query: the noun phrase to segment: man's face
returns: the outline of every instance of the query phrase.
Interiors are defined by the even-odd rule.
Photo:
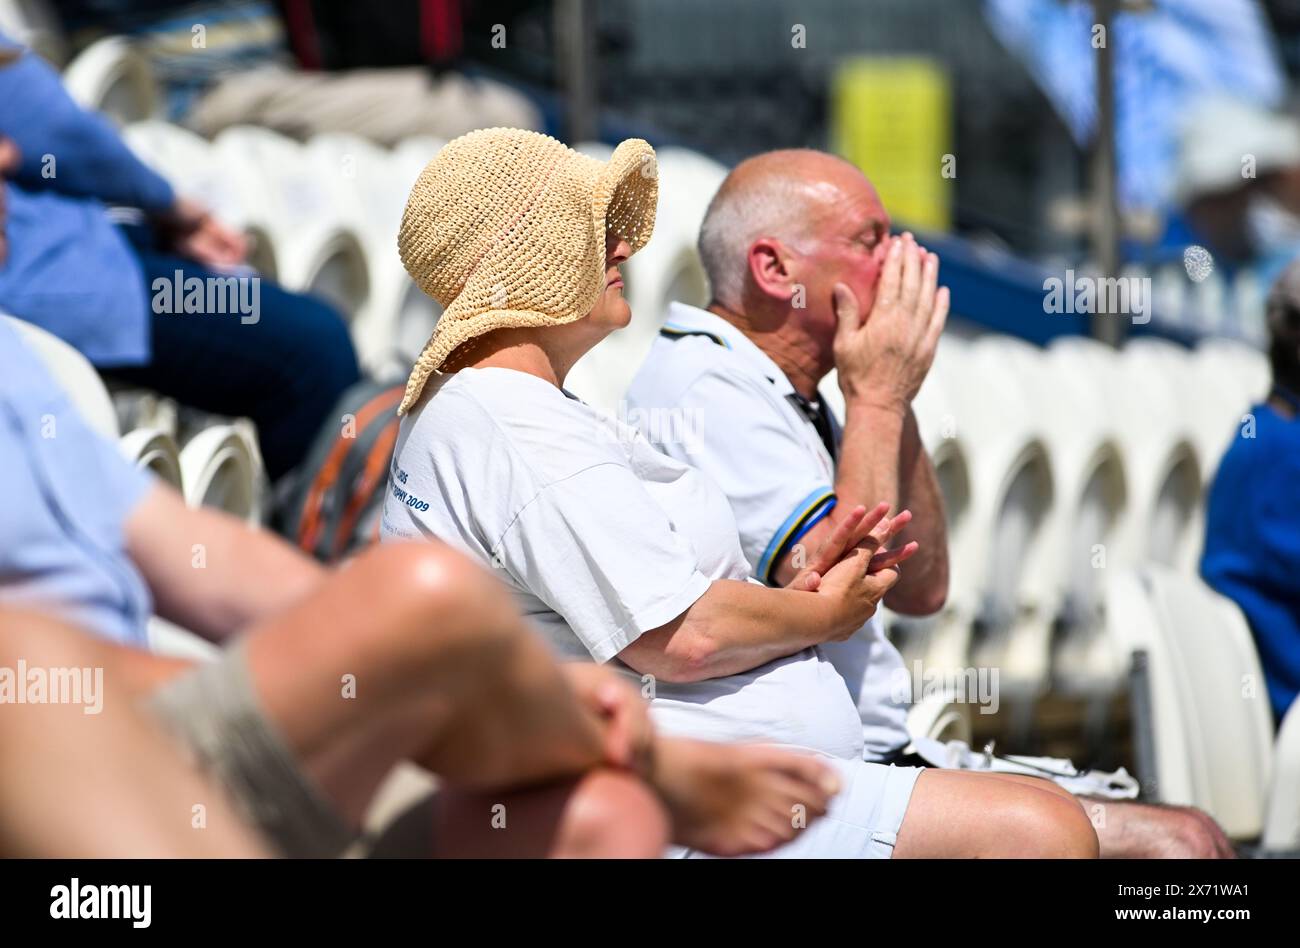
[[[847,164],[837,163],[836,173],[827,176],[813,187],[815,198],[806,232],[808,236],[794,250],[798,281],[806,288],[805,309],[794,311],[815,338],[824,339],[828,355],[836,325],[832,290],[837,283],[845,283],[856,296],[863,319],[873,306],[882,267],[890,242],[889,218],[875,190],[862,174]]]

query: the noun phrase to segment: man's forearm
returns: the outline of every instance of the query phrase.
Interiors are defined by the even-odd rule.
[[[924,449],[914,413],[909,409],[904,428],[899,467],[900,506],[910,509],[915,515],[896,541],[899,545],[917,541],[920,547],[909,563],[885,603],[892,609],[903,615],[929,615],[939,611],[946,600],[949,580],[949,562],[944,501],[933,463]]]
[[[905,410],[864,402],[848,402],[836,474],[837,509],[831,516],[836,517],[858,505],[871,508],[883,500],[891,505],[891,515],[900,511],[899,461],[904,439]]]

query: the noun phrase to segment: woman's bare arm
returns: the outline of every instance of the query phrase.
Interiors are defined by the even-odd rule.
[[[871,552],[856,548],[826,573],[815,591],[791,588],[775,589],[744,581],[716,580],[693,605],[671,622],[642,635],[618,655],[621,660],[636,671],[669,682],[688,682],[728,676],[746,671],[820,643],[848,638],[872,616],[879,601],[899,577],[892,567],[870,573]]]

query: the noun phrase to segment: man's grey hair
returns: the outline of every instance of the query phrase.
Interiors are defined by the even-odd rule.
[[[776,170],[760,175],[738,176],[739,166],[724,181],[710,203],[703,220],[698,239],[698,248],[702,264],[709,281],[713,299],[729,307],[739,307],[748,271],[748,251],[753,242],[761,237],[772,237],[794,246],[806,233],[805,212],[809,203],[808,182],[799,175]]]
[[[816,208],[835,204],[840,195],[840,188],[822,179],[818,169],[827,169],[827,163],[841,164],[856,171],[853,164],[837,156],[807,148],[786,148],[745,159],[730,172],[709,204],[699,232],[699,259],[705,268],[714,299],[728,307],[741,307],[746,275],[749,271],[749,249],[758,238],[770,237],[800,251],[816,222],[810,219]]]

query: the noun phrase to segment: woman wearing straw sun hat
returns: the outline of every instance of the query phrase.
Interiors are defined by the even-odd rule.
[[[563,660],[608,663],[651,696],[654,722],[667,735],[784,746],[818,756],[839,776],[827,819],[801,826],[798,789],[782,814],[755,805],[755,818],[785,843],[773,852],[782,856],[1096,855],[1096,836],[1078,804],[1053,792],[997,777],[864,763],[859,715],[842,680],[816,646],[849,635],[867,620],[898,575],[893,568],[910,550],[884,551],[895,530],[883,511],[856,510],[788,589],[771,589],[750,581],[728,501],[705,476],[655,450],[635,429],[592,409],[562,389],[566,373],[581,356],[631,319],[618,267],[650,239],[659,189],[653,150],[642,140],[624,141],[604,164],[537,133],[491,128],[451,141],[427,166],[411,191],[398,239],[402,260],[417,283],[444,306],[444,314],[409,377],[382,525],[385,538],[439,537],[490,564]]]

